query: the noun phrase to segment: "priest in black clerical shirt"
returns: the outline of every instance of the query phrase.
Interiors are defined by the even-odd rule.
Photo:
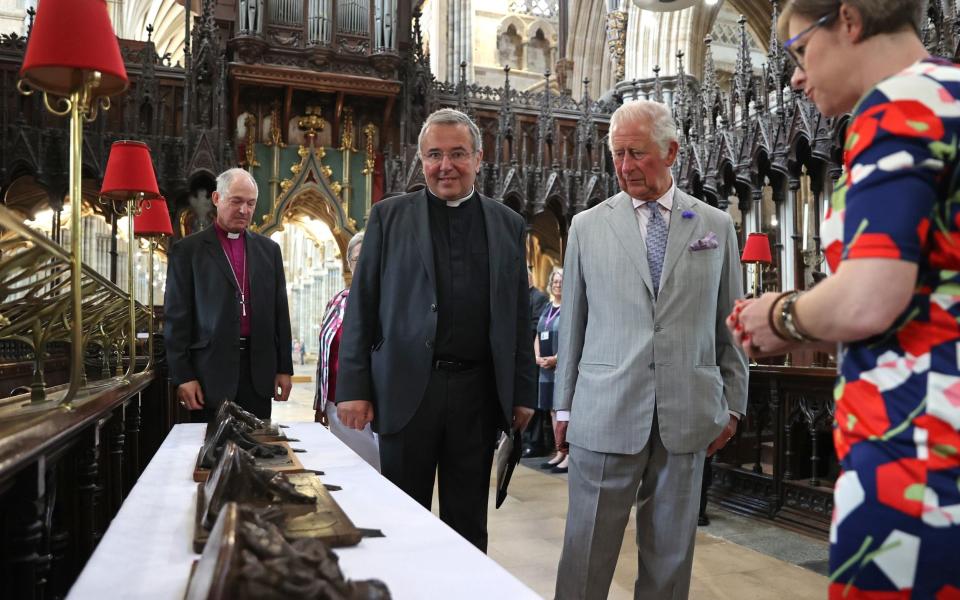
[[[371,211],[343,325],[336,390],[339,419],[346,425],[361,430],[369,421],[380,435],[381,473],[429,510],[435,479],[438,475],[441,519],[484,552],[487,546],[486,517],[490,473],[497,430],[523,429],[534,411],[536,376],[529,325],[529,300],[525,253],[524,220],[511,209],[476,192],[474,184],[482,159],[479,129],[465,114],[446,108],[429,115],[419,135],[419,152],[428,189],[380,201]]]

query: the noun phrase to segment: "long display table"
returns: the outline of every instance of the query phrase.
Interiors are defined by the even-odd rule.
[[[539,597],[502,567],[468,543],[455,532],[378,473],[322,426],[314,423],[291,423],[286,435],[301,440],[291,445],[308,451],[298,455],[305,468],[323,471],[322,482],[343,487],[332,494],[357,527],[380,529],[386,537],[365,539],[356,547],[336,549],[344,575],[350,579],[378,578],[386,583],[395,599],[455,598],[462,599],[508,598],[515,600]],[[191,551],[197,485],[191,477],[203,435],[204,425],[182,423],[173,429],[128,496],[67,597],[72,600],[114,598],[150,598],[176,600],[184,597],[192,562],[200,556]]]

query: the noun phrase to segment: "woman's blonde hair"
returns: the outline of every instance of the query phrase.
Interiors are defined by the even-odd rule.
[[[879,34],[900,32],[910,27],[919,37],[923,17],[924,3],[916,0],[789,0],[778,20],[778,29],[782,42],[789,38],[789,20],[796,15],[815,21],[827,15],[837,13],[844,4],[856,9],[861,16],[863,27],[862,40]]]

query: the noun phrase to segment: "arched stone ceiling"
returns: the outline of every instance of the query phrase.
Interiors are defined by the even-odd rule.
[[[570,3],[569,28],[567,48],[567,57],[573,61],[573,71],[569,85],[575,97],[580,98],[583,89],[582,80],[588,76],[591,81],[589,88],[591,97],[595,98],[614,86],[612,66],[607,49],[605,36],[606,26],[606,0],[581,0]]]
[[[676,73],[676,51],[682,49],[685,54],[685,71],[697,77],[702,74],[704,55],[703,39],[712,29],[721,4],[710,6],[703,4],[671,13],[653,13],[635,8],[631,3],[627,43],[627,78],[652,76],[652,65],[660,64],[662,76]],[[606,44],[606,0],[576,0],[571,3],[567,56],[575,63],[571,84],[575,96],[579,97],[582,89],[579,82],[585,77],[591,78],[590,93],[595,97],[610,89],[615,83],[612,79],[612,66]],[[729,3],[731,9],[746,16],[748,28],[766,51],[770,34],[772,7],[770,0],[721,0]]]
[[[160,56],[170,52],[172,64],[183,63],[185,26],[185,7],[175,0],[118,0],[118,10],[114,25],[120,38],[147,41],[147,26],[152,25],[154,29],[152,39]]]

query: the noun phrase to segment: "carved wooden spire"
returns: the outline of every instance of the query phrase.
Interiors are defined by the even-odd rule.
[[[498,194],[502,194],[503,179],[505,174],[501,166],[505,162],[510,161],[515,154],[514,145],[513,121],[514,119],[511,101],[510,72],[510,65],[504,65],[504,86],[501,93],[501,99],[499,111],[494,163],[493,167],[496,175],[496,187]],[[505,142],[508,148],[507,157],[503,157],[503,150]]]
[[[663,103],[663,89],[662,82],[660,76],[660,72],[661,70],[659,65],[655,65],[653,68],[654,76],[654,83],[653,100],[660,103]]]
[[[787,66],[785,52],[779,39],[777,24],[779,17],[779,0],[772,0],[772,16],[768,56],[768,75],[771,86],[775,92],[776,102],[776,109],[779,115],[783,116],[784,106],[784,87],[789,84],[788,80],[791,73]]]
[[[715,114],[717,106],[720,101],[720,92],[718,83],[715,63],[713,57],[711,45],[712,43],[712,38],[709,34],[704,40],[705,47],[704,74],[702,87],[703,111],[703,117],[705,120],[705,134],[709,139],[713,139],[716,129],[716,123]]]
[[[734,78],[734,89],[732,90],[731,109],[729,120],[732,125],[736,120],[735,108],[738,104],[741,110],[740,121],[742,126],[746,127],[749,119],[750,103],[754,95],[754,84],[753,69],[750,51],[749,34],[746,27],[747,19],[741,14],[738,20],[739,28],[739,43]]]

